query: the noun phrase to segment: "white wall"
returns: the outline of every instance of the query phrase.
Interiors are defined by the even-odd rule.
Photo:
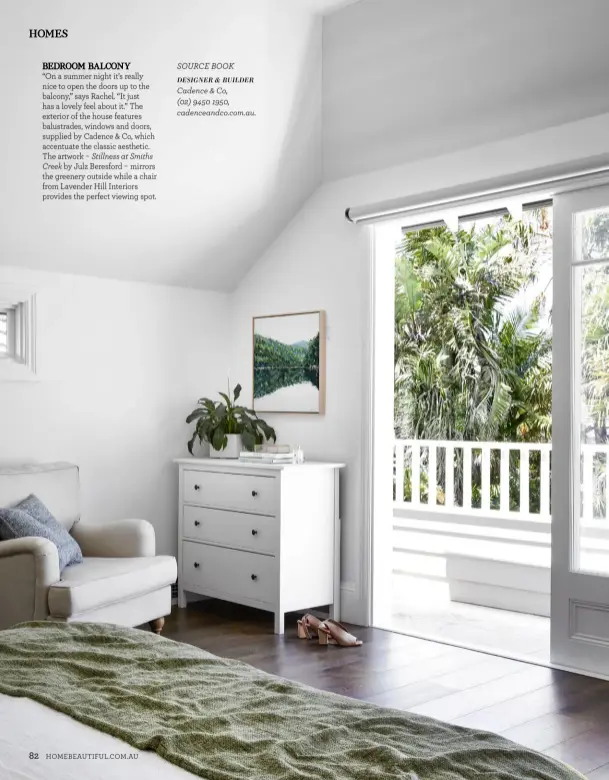
[[[609,68],[609,48],[605,43],[605,31],[609,22],[609,4],[604,0],[578,0],[574,2],[555,0],[418,0],[363,0],[325,17],[323,32],[323,122],[324,178],[333,179],[434,156],[602,113],[609,110],[609,93],[605,87]]]
[[[0,284],[23,285],[37,289],[39,382],[0,382],[0,460],[72,461],[80,466],[83,519],[92,521],[140,516],[153,522],[156,530],[158,552],[176,554],[177,529],[177,468],[171,458],[185,454],[190,428],[183,420],[203,394],[214,393],[226,383],[229,337],[225,328],[227,320],[227,298],[224,294],[74,276],[26,271],[0,266]]]
[[[234,344],[231,371],[244,385],[246,397],[251,395],[252,360],[251,351],[251,316],[322,308],[327,311],[328,334],[327,355],[327,411],[324,417],[268,416],[282,441],[301,445],[309,457],[342,460],[348,465],[341,479],[343,532],[342,573],[345,619],[364,623],[366,616],[365,569],[366,530],[363,520],[364,497],[362,476],[363,456],[363,389],[366,367],[364,359],[366,301],[369,295],[370,228],[352,226],[344,218],[345,208],[484,180],[500,182],[501,177],[599,155],[609,156],[609,114],[457,153],[330,183],[319,189],[256,265],[233,296],[233,332]]]

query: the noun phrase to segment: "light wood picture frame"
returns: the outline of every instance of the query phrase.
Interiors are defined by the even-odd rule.
[[[325,310],[310,311],[253,317],[252,329],[253,383],[253,409],[258,413],[325,414],[326,378],[326,341]]]

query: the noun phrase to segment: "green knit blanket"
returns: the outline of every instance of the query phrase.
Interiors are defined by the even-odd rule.
[[[553,760],[491,734],[471,730],[323,692],[266,674],[240,662],[220,659],[204,651],[139,630],[89,623],[31,622],[0,633],[0,692],[9,696],[28,697],[142,750],[154,750],[159,756],[206,780],[363,780],[398,778],[409,780],[574,780],[582,776]]]

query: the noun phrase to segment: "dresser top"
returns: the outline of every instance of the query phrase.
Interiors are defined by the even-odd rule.
[[[199,458],[189,457],[187,458],[178,458],[174,459],[174,463],[187,466],[203,466],[207,469],[215,469],[221,471],[228,469],[259,470],[315,469],[337,469],[344,468],[346,464],[335,462],[306,461],[302,464],[296,464],[244,462],[237,459],[223,458]]]

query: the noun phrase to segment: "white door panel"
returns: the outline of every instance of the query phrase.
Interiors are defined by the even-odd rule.
[[[609,493],[607,483],[609,450],[609,187],[597,187],[554,197],[553,379],[552,532],[552,662],[600,675],[609,675]]]

